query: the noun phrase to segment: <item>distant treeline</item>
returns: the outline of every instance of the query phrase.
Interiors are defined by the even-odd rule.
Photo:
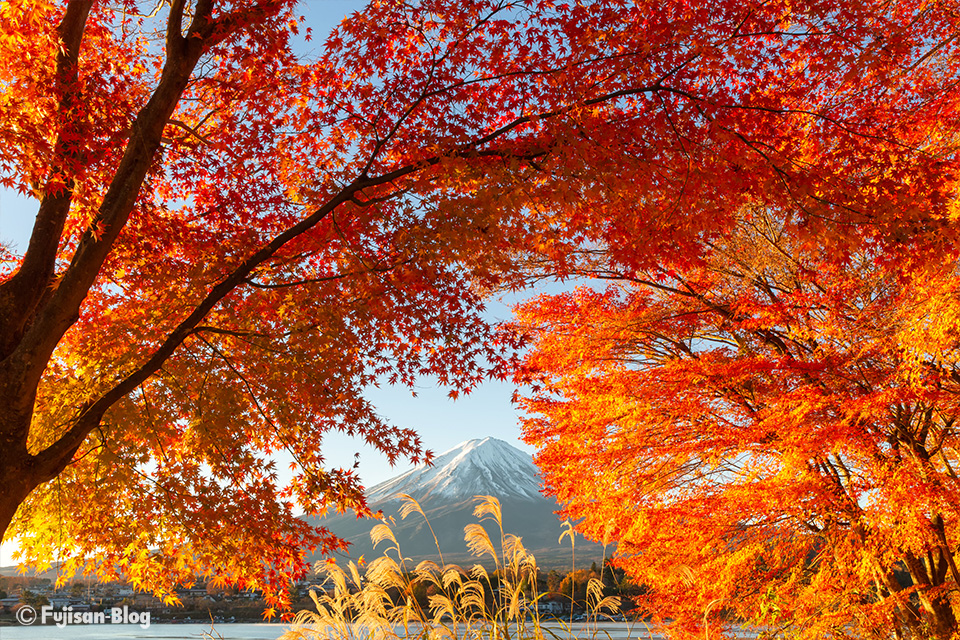
[[[52,583],[51,578],[44,578],[32,576],[0,576],[0,590],[10,592],[20,589],[26,588],[28,589],[40,587],[49,587]]]

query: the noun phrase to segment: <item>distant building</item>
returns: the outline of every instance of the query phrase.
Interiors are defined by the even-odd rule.
[[[20,597],[18,596],[9,597],[0,599],[0,610],[7,613],[12,612],[13,608],[20,603]]]
[[[539,614],[554,615],[559,615],[567,612],[569,609],[568,603],[558,600],[548,600],[540,599],[537,603],[537,610]]]

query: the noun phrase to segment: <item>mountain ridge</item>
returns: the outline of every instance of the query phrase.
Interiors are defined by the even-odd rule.
[[[524,545],[536,557],[540,568],[570,569],[571,553],[569,542],[562,546],[558,541],[563,529],[555,513],[560,507],[555,500],[542,494],[539,472],[530,455],[499,439],[490,437],[466,441],[435,457],[432,466],[422,465],[369,488],[366,493],[369,507],[374,511],[381,511],[398,541],[403,555],[415,561],[438,559],[437,542],[446,561],[460,563],[485,561],[470,554],[463,539],[465,525],[479,522],[473,513],[478,496],[492,495],[499,500],[503,517],[503,532],[521,537]],[[358,519],[346,513],[311,520],[351,543],[348,557],[355,560],[362,556],[368,559],[383,554],[384,546],[374,549],[368,533],[379,521],[375,519]],[[437,543],[422,516],[414,514],[403,520],[399,515],[403,494],[412,496],[420,505],[436,536]],[[601,545],[577,539],[576,557],[599,561],[604,553]],[[500,528],[488,520],[483,524],[493,540],[499,540]]]
[[[368,503],[382,502],[394,499],[396,495],[404,493],[419,500],[438,495],[448,498],[471,497],[476,494],[521,497],[535,500],[541,498],[539,473],[530,456],[502,440],[491,437],[466,441],[437,456],[432,465],[420,465],[409,471],[371,487],[367,492]]]

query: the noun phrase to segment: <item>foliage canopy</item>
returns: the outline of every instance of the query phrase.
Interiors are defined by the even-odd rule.
[[[923,258],[952,248],[957,10],[948,3],[876,2],[557,2],[552,0],[374,1],[342,22],[314,56],[301,55],[292,44],[302,29],[295,0],[9,0],[0,4],[0,182],[38,202],[34,230],[24,255],[4,254],[0,282],[0,530],[23,537],[25,560],[41,564],[64,558],[107,575],[119,570],[160,593],[199,572],[258,588],[283,607],[285,580],[303,573],[305,545],[330,550],[339,542],[294,518],[295,504],[315,513],[328,507],[364,509],[357,477],[322,457],[322,434],[335,429],[353,433],[394,458],[428,458],[416,433],[384,423],[360,393],[376,379],[409,384],[419,375],[434,374],[459,394],[506,358],[480,314],[485,293],[521,282],[523,267],[560,275],[574,272],[600,248],[629,269],[700,263],[708,242],[731,231],[745,207],[774,207],[799,237],[818,237],[839,257],[864,245]],[[293,454],[301,471],[291,487],[279,486],[268,455],[281,448]]]
[[[714,244],[697,268],[622,272],[605,292],[586,289],[529,303],[521,310],[520,321],[537,339],[526,363],[525,378],[542,386],[523,403],[533,415],[525,424],[525,437],[540,448],[537,460],[549,485],[589,536],[617,540],[621,565],[653,588],[643,604],[653,616],[674,619],[677,633],[703,634],[702,625],[740,619],[790,637],[956,637],[957,618],[960,434],[960,354],[956,340],[958,275],[955,260],[910,273],[879,263],[877,253],[866,250],[849,255],[841,264],[827,248],[798,241],[778,219],[761,210],[745,213],[733,237]]]

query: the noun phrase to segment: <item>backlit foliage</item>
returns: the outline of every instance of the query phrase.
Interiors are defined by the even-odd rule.
[[[958,631],[957,548],[960,543],[960,431],[960,366],[956,340],[957,267],[950,259],[913,271],[878,260],[877,252],[862,249],[839,260],[827,248],[799,239],[770,211],[744,210],[734,238],[712,243],[699,265],[681,270],[596,270],[593,274],[612,279],[609,288],[545,297],[521,307],[519,323],[537,339],[522,378],[538,387],[522,404],[532,413],[524,425],[526,439],[540,448],[536,458],[550,487],[588,536],[617,540],[620,561],[636,579],[652,588],[643,605],[678,637],[703,637],[705,626],[734,621],[758,626],[777,637],[953,638]]]
[[[495,344],[482,313],[484,295],[521,283],[520,267],[564,275],[599,248],[631,270],[696,263],[708,242],[732,232],[744,206],[776,206],[797,238],[819,239],[835,259],[866,246],[917,259],[952,255],[960,11],[950,2],[801,0],[754,1],[374,0],[313,41],[295,0],[6,0],[0,3],[0,184],[33,199],[38,215],[23,254],[3,248],[0,261],[0,530],[21,537],[24,561],[41,567],[60,560],[110,577],[119,571],[162,596],[199,573],[262,590],[280,609],[288,604],[283,585],[304,573],[306,548],[334,549],[340,542],[293,517],[301,510],[366,509],[352,462],[324,459],[323,435],[335,430],[352,434],[394,460],[422,461],[430,456],[414,431],[385,423],[361,393],[375,381],[412,385],[417,376],[432,375],[458,396],[504,362],[514,344]],[[296,460],[293,484],[280,483],[270,460],[280,450]]]

